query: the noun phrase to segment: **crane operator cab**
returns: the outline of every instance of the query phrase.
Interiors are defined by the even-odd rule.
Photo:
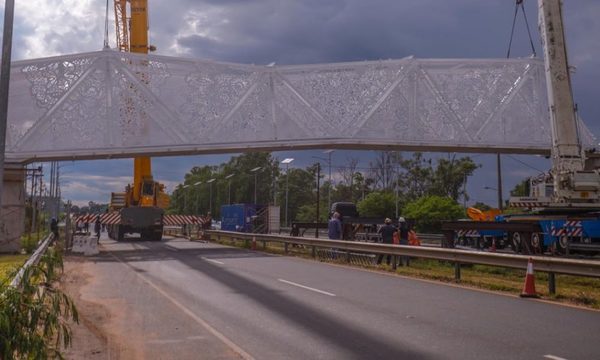
[[[155,200],[154,202],[155,197],[156,187],[157,183],[151,178],[144,180],[141,187],[140,206],[155,206]]]

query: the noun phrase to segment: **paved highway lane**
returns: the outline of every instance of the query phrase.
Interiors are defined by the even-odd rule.
[[[600,358],[600,313],[411,279],[295,258],[275,256],[218,245],[176,239],[159,243],[134,241],[119,243],[103,240],[101,255],[95,258],[94,270],[102,278],[115,284],[102,284],[104,290],[115,292],[114,296],[131,296],[127,283],[134,278],[142,279],[147,286],[143,291],[152,291],[173,305],[152,313],[130,314],[154,319],[153,323],[180,321],[208,326],[224,344],[248,357],[259,359],[402,359],[540,359],[549,358],[582,359]]]

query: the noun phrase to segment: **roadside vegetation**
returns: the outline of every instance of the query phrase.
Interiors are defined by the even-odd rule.
[[[394,218],[396,214],[406,216],[403,211],[410,203],[425,197],[437,197],[456,205],[469,199],[465,186],[467,179],[479,166],[469,156],[463,157],[452,154],[430,158],[420,152],[406,153],[387,151],[375,152],[367,167],[360,167],[358,158],[347,158],[344,162],[336,158],[337,165],[330,168],[329,159],[318,158],[310,165],[302,167],[293,163],[289,167],[283,167],[278,159],[266,152],[252,152],[233,157],[228,161],[218,165],[195,166],[186,173],[183,181],[173,189],[168,214],[205,214],[212,205],[212,218],[220,218],[220,204],[254,203],[254,192],[258,204],[280,204],[282,221],[285,216],[285,204],[288,204],[288,222],[302,222],[327,221],[329,213],[329,202],[351,202],[356,203],[361,216],[371,217]],[[464,210],[449,212],[453,218],[465,216]],[[209,192],[209,179],[216,179],[215,185]],[[330,180],[328,174],[330,170],[335,177]]]
[[[6,255],[2,254],[4,255],[0,255],[0,282],[3,283],[8,280],[8,276],[16,271],[20,267],[24,264],[28,257],[28,255]]]
[[[548,289],[548,273],[535,272],[536,290],[543,299],[572,304],[596,309],[600,309],[600,279],[562,275],[556,275],[556,295],[550,295]],[[464,286],[517,295],[522,291],[525,277],[525,271],[505,268],[481,265],[470,265],[464,264],[461,268],[461,280],[460,285]],[[384,265],[378,266],[368,262],[352,263],[351,265],[371,270],[392,273],[405,276],[455,284],[454,271],[454,263],[425,259],[412,259],[409,267],[399,267],[394,271],[391,266]],[[288,255],[300,257],[313,260],[310,249],[302,247],[294,247],[290,246]],[[231,239],[221,235],[221,244],[246,248],[250,247],[249,243],[238,241],[234,243]],[[278,243],[267,244],[266,252],[283,255],[284,251],[283,245]],[[347,265],[344,254],[337,259],[333,259],[329,257],[318,257],[316,261],[326,262]],[[261,242],[257,245],[257,249],[263,251],[263,246]]]
[[[31,359],[64,358],[60,351],[71,344],[71,332],[68,324],[72,321],[78,322],[78,313],[71,299],[55,286],[62,272],[63,263],[61,252],[52,246],[41,259],[38,265],[30,267],[24,272],[20,286],[11,288],[10,283],[28,256],[22,255],[0,256],[0,359]]]

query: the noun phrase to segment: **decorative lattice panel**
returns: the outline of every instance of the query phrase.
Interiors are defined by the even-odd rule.
[[[12,66],[7,141],[8,161],[28,161],[35,159],[93,158],[127,156],[139,154],[176,154],[266,149],[330,147],[474,151],[546,152],[550,147],[550,126],[547,105],[543,63],[536,59],[480,60],[466,59],[454,60],[410,59],[316,65],[282,66],[256,66],[157,56],[139,55],[106,50],[98,52],[16,62]],[[581,122],[582,139],[591,145],[596,141]]]

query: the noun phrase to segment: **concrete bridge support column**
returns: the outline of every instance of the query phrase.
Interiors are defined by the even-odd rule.
[[[17,252],[21,250],[21,243],[20,238],[24,231],[25,211],[25,200],[26,196],[25,189],[25,167],[21,164],[5,163],[2,193],[2,205],[0,209],[0,252]]]

